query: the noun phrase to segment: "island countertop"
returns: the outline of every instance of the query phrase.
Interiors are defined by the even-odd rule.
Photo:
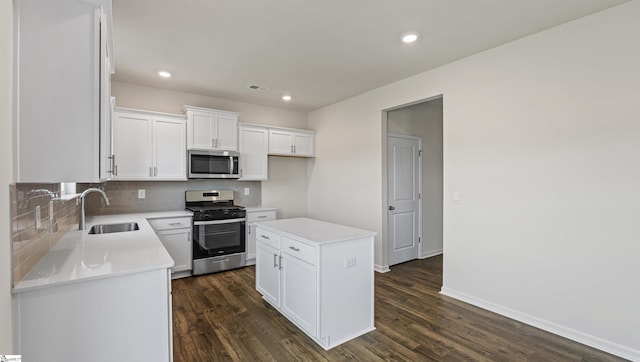
[[[23,279],[13,289],[13,293],[18,293],[34,289],[101,278],[105,278],[159,269],[169,268],[173,266],[174,262],[147,220],[155,218],[172,217],[191,217],[192,213],[184,211],[108,215],[88,217],[85,230],[73,229],[63,236]],[[89,231],[93,225],[118,223],[123,222],[137,222],[140,229],[135,231],[90,235]]]
[[[327,244],[373,236],[378,233],[375,232],[351,227],[308,218],[292,218],[290,219],[284,219],[268,221],[256,222],[256,225],[270,231],[275,232],[314,244]]]

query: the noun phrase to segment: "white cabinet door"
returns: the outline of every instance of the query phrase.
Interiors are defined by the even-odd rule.
[[[154,118],[154,177],[166,180],[172,179],[179,180],[186,180],[186,153],[185,124],[183,121],[160,118]]]
[[[247,221],[246,228],[246,253],[247,265],[251,265],[255,264],[256,260],[256,244],[257,240],[256,235],[256,221],[267,221],[276,219],[276,210],[270,209],[272,210],[257,210],[247,211],[246,216]]]
[[[268,176],[268,130],[260,127],[253,127],[241,126],[239,129],[239,135],[240,169],[240,181],[246,181],[267,180]]]
[[[276,308],[280,308],[281,283],[280,278],[280,251],[259,241],[256,243],[256,289],[262,294],[264,298]]]
[[[238,151],[238,113],[217,110],[190,106],[185,106],[184,111],[187,116],[187,145],[189,149],[220,150],[225,150]]]
[[[17,136],[14,144],[15,182],[100,182],[100,163],[101,81],[102,57],[106,54],[100,38],[101,28],[105,34],[109,27],[101,23],[101,8],[86,1],[15,0],[15,73],[15,116],[14,131]]]
[[[203,112],[193,112],[189,114],[189,123],[188,132],[189,148],[204,149],[213,149],[214,147],[216,121],[214,114]]]
[[[164,230],[157,233],[161,241],[174,261],[175,265],[170,269],[173,273],[192,269],[192,241],[190,229],[177,229],[175,230]]]
[[[314,148],[314,135],[303,133],[294,133],[293,135],[294,155],[297,156],[312,157],[315,155]]]
[[[269,154],[293,155],[293,147],[291,133],[286,131],[274,130],[269,130]]]
[[[315,157],[314,144],[315,135],[311,133],[293,130],[279,130],[269,129],[269,154],[287,156],[310,157]]]
[[[282,312],[304,330],[314,336],[316,335],[317,317],[317,289],[316,266],[310,264],[295,257],[283,251],[282,256],[283,263],[282,268]]]
[[[247,229],[246,241],[247,249],[247,253],[246,258],[249,265],[249,261],[256,258],[256,227],[255,223],[248,223],[246,227]]]
[[[114,111],[113,122],[113,180],[186,180],[186,149],[185,132],[186,128],[184,120],[181,116],[175,116],[168,114],[130,109],[119,108]]]
[[[130,180],[143,179],[150,179],[153,173],[152,164],[152,128],[153,120],[151,116],[146,116],[138,114],[116,113],[113,119],[113,153],[115,156],[115,164],[114,168],[115,174],[114,179],[126,179]]]
[[[223,150],[238,151],[238,139],[237,116],[218,115],[215,117],[216,123],[216,134],[214,134],[215,144],[215,149]]]

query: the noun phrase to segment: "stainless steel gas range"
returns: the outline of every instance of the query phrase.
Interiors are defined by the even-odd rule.
[[[234,192],[230,190],[191,190],[185,192],[185,200],[186,210],[193,211],[193,275],[200,275],[242,267],[246,265],[246,249],[245,236],[246,214],[244,207],[234,204]]]

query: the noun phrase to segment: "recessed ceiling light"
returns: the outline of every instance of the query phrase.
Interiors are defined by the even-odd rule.
[[[171,73],[167,71],[159,71],[158,74],[160,77],[167,78],[171,77]]]
[[[402,37],[402,41],[405,43],[410,43],[415,42],[418,38],[418,34],[414,33],[407,33]]]
[[[292,97],[289,95],[283,95],[282,98],[283,101],[291,101]]]

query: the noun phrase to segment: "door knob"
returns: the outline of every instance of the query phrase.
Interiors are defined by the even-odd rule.
[[[394,206],[390,206],[389,205],[388,210],[395,210],[395,207]]]

